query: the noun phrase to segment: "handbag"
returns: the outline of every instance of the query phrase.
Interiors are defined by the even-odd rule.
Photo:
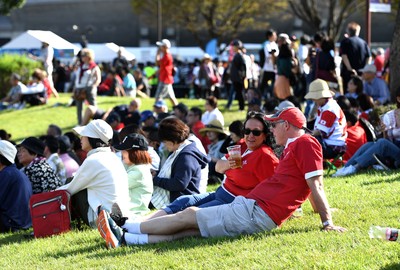
[[[71,218],[70,211],[71,213],[71,195],[65,190],[59,190],[55,191],[51,191],[32,195],[30,201],[30,209],[34,236],[37,238],[41,237],[45,237],[66,232],[70,230]]]
[[[86,95],[87,87],[83,88],[75,88],[73,94],[73,99],[77,101],[84,101],[86,99]]]

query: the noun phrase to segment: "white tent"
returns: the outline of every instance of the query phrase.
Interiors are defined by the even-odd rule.
[[[88,48],[93,50],[95,55],[95,61],[99,63],[100,62],[112,62],[115,57],[117,57],[117,54],[120,49],[123,57],[124,56],[129,62],[133,59],[135,59],[135,55],[133,53],[129,52],[123,47],[121,47],[114,43],[103,43],[99,44],[93,43],[89,43]]]
[[[79,52],[79,47],[76,46],[64,39],[50,31],[33,30],[29,30],[19,35],[13,39],[9,42],[2,46],[2,50],[23,50],[40,49],[43,41],[45,42],[55,49],[59,51],[66,50],[73,50],[74,55]]]

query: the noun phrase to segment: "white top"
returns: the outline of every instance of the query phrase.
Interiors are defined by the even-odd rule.
[[[208,164],[204,167],[206,168],[201,169],[201,179],[199,185],[199,192],[200,194],[205,193],[207,192],[208,176],[209,171],[209,167]],[[207,156],[207,154],[203,145],[199,139],[195,134],[191,133],[188,138],[188,140],[194,142],[196,146],[197,149],[206,156]]]
[[[75,80],[75,87],[78,88],[91,87],[95,85],[97,81],[96,74],[96,70],[100,68],[97,66],[92,69],[86,69],[90,65],[86,64],[85,64],[82,66],[84,70],[85,69],[83,73],[81,79],[80,77],[81,67],[79,67],[75,73],[76,73]]]
[[[265,58],[265,62],[263,68],[264,72],[265,71],[275,72],[276,70],[275,66],[272,61],[272,56],[269,52],[273,50],[276,50],[275,55],[278,55],[279,53],[279,49],[277,44],[273,41],[266,41],[265,44],[264,48]]]
[[[327,134],[327,138],[324,138],[324,140],[328,145],[341,146],[346,144],[347,133],[345,129],[347,125],[346,119],[343,112],[340,107],[332,97],[324,106],[318,108],[318,112],[315,123],[314,128],[315,129],[322,131]],[[327,114],[325,112],[331,112]]]
[[[76,173],[73,179],[70,183],[58,188],[58,190],[67,190],[72,196],[82,190],[87,189],[88,200],[89,206],[88,217],[90,225],[94,227],[96,226],[95,221],[97,217],[97,208],[101,205],[106,209],[111,210],[112,204],[116,202],[120,206],[122,213],[126,215],[129,212],[127,208],[130,203],[127,173],[122,163],[112,151],[109,147],[101,147],[89,151],[85,160]]]
[[[220,109],[216,108],[215,109],[211,111],[207,111],[203,113],[201,120],[204,124],[205,125],[209,124],[212,120],[216,119],[219,120],[223,127],[224,125],[224,118],[222,114],[219,110]]]

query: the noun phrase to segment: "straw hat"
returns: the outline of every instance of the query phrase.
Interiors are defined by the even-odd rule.
[[[200,134],[203,136],[209,131],[213,131],[219,133],[226,134],[226,133],[223,129],[221,122],[215,119],[213,120],[203,128],[199,130]]]
[[[327,82],[321,79],[316,79],[310,84],[309,88],[309,92],[306,94],[305,99],[314,99],[316,100],[322,98],[330,98],[334,96],[336,94],[332,91],[331,91]]]

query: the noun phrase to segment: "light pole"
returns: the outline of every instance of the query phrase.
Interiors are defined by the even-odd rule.
[[[161,40],[162,38],[162,0],[158,0],[157,15],[158,15],[157,20],[157,28],[158,32],[157,37],[158,35],[158,40]]]

